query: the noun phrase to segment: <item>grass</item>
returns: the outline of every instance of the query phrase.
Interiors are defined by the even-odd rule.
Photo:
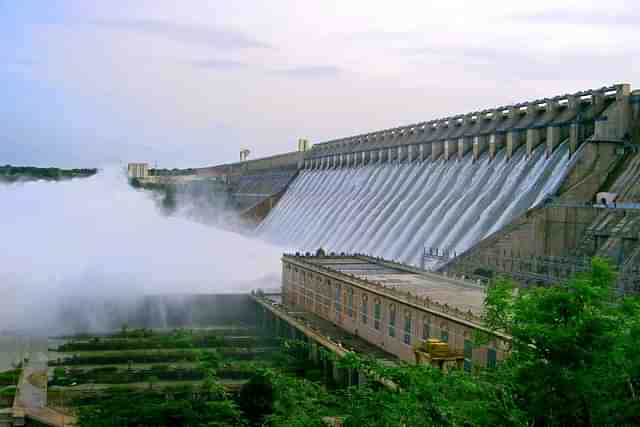
[[[22,369],[15,369],[7,371],[0,373],[0,387],[5,386],[17,384],[17,383],[22,372]]]

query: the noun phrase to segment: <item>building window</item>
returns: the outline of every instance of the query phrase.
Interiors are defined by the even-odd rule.
[[[323,296],[323,303],[326,317],[327,315],[328,317],[330,308],[331,302],[331,295],[332,289],[331,282],[330,280],[326,280],[326,285],[324,289]]]
[[[472,342],[469,340],[465,340],[464,343],[464,371],[467,372],[471,372],[472,368],[472,364],[473,346]]]
[[[391,304],[389,308],[389,330],[388,332],[390,337],[395,337],[396,316],[396,309],[395,304]]]
[[[429,320],[428,316],[424,316],[423,318],[422,339],[426,341],[430,337],[431,329],[430,318]]]
[[[363,324],[367,324],[368,312],[368,299],[367,295],[363,295],[362,297],[361,312],[361,320]]]
[[[411,312],[408,310],[405,311],[404,320],[404,335],[403,340],[405,344],[410,345],[411,343],[411,320],[412,322]]]
[[[495,368],[497,364],[497,353],[495,349],[493,348],[488,348],[487,351],[487,367],[490,368]]]
[[[347,291],[347,313],[349,317],[353,318],[354,315],[353,306],[354,291],[353,288],[349,287]]]
[[[444,342],[448,342],[449,340],[449,335],[448,331],[447,331],[443,329],[441,332],[441,340]]]
[[[381,324],[381,304],[380,299],[376,299],[374,302],[374,327],[376,330],[380,330]]]
[[[342,309],[341,302],[341,286],[340,284],[336,284],[335,291],[335,311],[339,313]]]

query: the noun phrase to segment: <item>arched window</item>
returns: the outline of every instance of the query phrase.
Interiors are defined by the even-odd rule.
[[[334,304],[335,302],[335,311],[339,313],[342,309],[341,298],[341,288],[342,288],[340,284],[336,284],[335,287],[335,293],[334,295],[335,299]]]
[[[487,350],[487,367],[490,368],[495,368],[497,364],[497,352],[495,348],[489,347]]]
[[[366,324],[368,319],[368,298],[367,294],[362,296],[361,313],[361,320],[363,324]]]
[[[396,325],[396,308],[395,304],[391,304],[389,307],[389,328],[388,332],[390,337],[395,337],[396,333],[395,329]]]
[[[465,339],[464,342],[464,358],[463,367],[465,372],[471,372],[473,367],[473,343],[470,339]]]
[[[329,316],[328,315],[330,309],[331,301],[332,286],[331,282],[328,278],[326,281],[326,285],[323,292],[323,302],[325,311],[325,315]]]
[[[449,340],[449,335],[448,326],[447,324],[443,322],[441,325],[441,340],[445,342],[448,342]]]
[[[411,343],[411,333],[412,315],[410,310],[405,310],[404,315],[404,333],[403,340],[405,344],[410,345]]]
[[[380,330],[381,324],[381,302],[379,298],[374,299],[374,327],[376,330]]]
[[[426,340],[430,338],[431,330],[431,321],[429,317],[430,316],[425,315],[423,316],[422,333],[422,339],[426,341]]]

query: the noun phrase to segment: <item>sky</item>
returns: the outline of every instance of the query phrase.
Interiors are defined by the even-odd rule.
[[[107,164],[141,161],[162,167],[199,167],[237,160],[240,149],[249,147],[254,157],[295,150],[298,137],[310,138],[311,143],[493,107],[623,82],[635,85],[640,74],[640,11],[636,0],[507,2],[503,1],[343,1],[163,0],[0,0],[0,164],[72,167],[98,167]]]

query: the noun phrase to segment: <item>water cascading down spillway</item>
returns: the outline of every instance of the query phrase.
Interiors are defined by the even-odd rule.
[[[569,163],[569,148],[566,143],[561,145],[549,156],[545,156],[545,148],[542,144],[527,157],[526,148],[522,147],[509,158],[503,149],[492,160],[487,152],[475,161],[471,152],[458,160],[431,160],[408,162],[375,162],[364,165],[330,169],[304,170],[292,183],[281,200],[258,228],[258,234],[274,243],[295,251],[312,252],[321,247],[330,252],[361,253],[421,266],[424,248],[438,248],[460,253],[501,228],[557,190],[563,179]]]

